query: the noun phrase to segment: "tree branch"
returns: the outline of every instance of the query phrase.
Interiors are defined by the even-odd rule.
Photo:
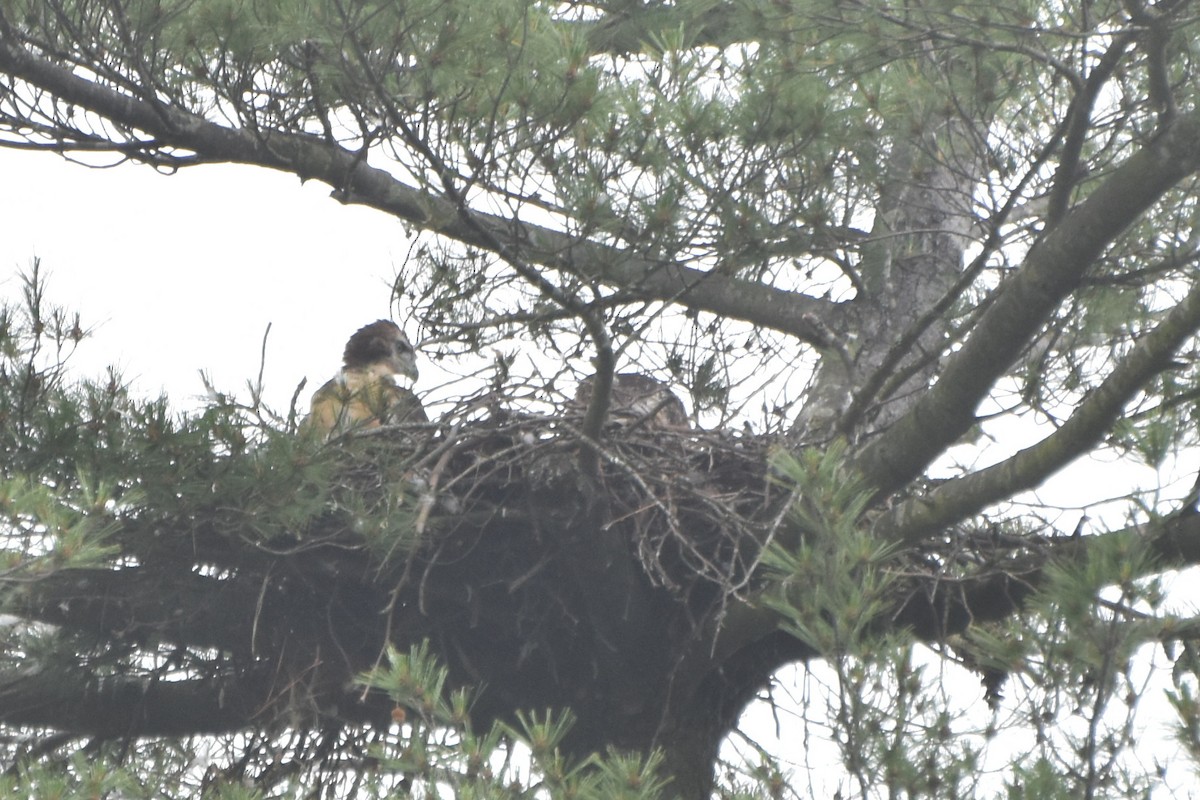
[[[173,681],[121,678],[95,678],[76,672],[65,672],[57,669],[34,673],[0,675],[0,721],[10,725],[48,726],[58,731],[108,739],[135,736],[179,736],[226,733],[254,724],[270,697],[270,675],[267,670],[221,678]]]
[[[44,576],[11,593],[10,613],[53,625],[136,640],[159,640],[185,646],[249,652],[251,624],[258,593],[244,581],[222,580],[189,573],[139,567],[114,569],[70,569]]]
[[[1103,251],[1136,218],[1177,183],[1200,169],[1200,111],[1179,117],[1161,137],[1125,161],[1029,253],[1021,270],[998,288],[996,298],[960,351],[946,363],[937,383],[903,417],[859,454],[852,465],[881,493],[890,493],[917,476],[929,463],[970,429],[975,421],[975,409],[997,379],[1016,361],[1026,344],[1063,299],[1075,289]]]
[[[879,519],[875,527],[876,534],[890,541],[913,542],[935,533],[980,511],[988,505],[1040,484],[1049,476],[1095,446],[1120,415],[1124,407],[1153,376],[1168,366],[1170,358],[1183,342],[1200,328],[1200,281],[1157,327],[1141,338],[1107,378],[1088,395],[1064,424],[1040,442],[997,464],[943,484],[929,494],[907,500]]]
[[[665,36],[680,36],[692,46],[724,47],[740,42],[757,41],[770,34],[787,15],[786,10],[768,0],[743,0],[737,4],[704,0],[685,0],[676,3],[622,4],[621,8],[598,21],[571,23],[586,31],[589,50],[592,54],[630,55],[652,47]]]
[[[1110,547],[1116,540],[1129,540],[1134,548],[1144,545],[1154,557],[1148,561],[1154,571],[1200,565],[1200,514],[1193,509],[1184,510],[1118,531],[1046,541],[1037,551],[1000,569],[995,568],[967,577],[914,580],[911,590],[898,601],[892,613],[881,616],[881,626],[889,630],[908,628],[919,641],[936,641],[964,631],[974,623],[1000,621],[1021,609],[1027,599],[1043,585],[1045,564],[1055,561],[1061,562],[1085,560],[1092,549]],[[732,657],[741,661],[765,659],[768,654],[779,653],[778,638],[785,635],[779,628],[787,620],[777,611],[765,605],[742,602],[731,607],[716,633],[711,664],[720,665]],[[803,642],[796,642],[784,658],[772,662],[765,675],[787,663],[823,655]]]
[[[182,148],[202,155],[206,160],[254,165],[292,173],[304,180],[318,180],[339,188],[343,202],[373,207],[426,230],[490,251],[496,241],[513,242],[530,262],[635,291],[639,300],[667,300],[691,309],[749,321],[793,335],[806,342],[821,341],[812,318],[828,321],[840,313],[839,304],[677,264],[652,261],[605,244],[578,239],[554,229],[473,210],[469,224],[454,203],[405,183],[384,170],[364,164],[361,154],[330,144],[319,136],[228,128],[189,112],[145,101],[102,85],[34,55],[21,46],[13,28],[0,17],[0,71],[119,125],[149,134],[160,147]]]
[[[1070,197],[1079,180],[1080,159],[1091,122],[1091,114],[1099,94],[1118,67],[1126,51],[1135,39],[1133,32],[1127,31],[1117,36],[1109,48],[1099,60],[1086,81],[1073,98],[1064,121],[1065,132],[1058,165],[1048,198],[1047,227],[1053,227],[1068,210]]]

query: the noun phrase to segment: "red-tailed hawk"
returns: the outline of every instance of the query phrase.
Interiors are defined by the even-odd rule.
[[[644,426],[654,429],[686,430],[690,428],[685,407],[682,402],[665,383],[642,373],[619,373],[614,375],[609,412],[609,420],[628,427]],[[575,396],[575,403],[585,408],[590,401],[595,379],[589,377],[580,383]]]
[[[393,377],[398,374],[414,380],[418,375],[414,349],[398,326],[389,320],[379,320],[360,329],[347,341],[343,357],[343,366],[338,375],[319,388],[312,397],[310,413],[304,423],[304,428],[328,437],[359,428],[377,427],[382,424],[404,422],[427,422],[428,418],[419,400],[414,393],[397,385]]]

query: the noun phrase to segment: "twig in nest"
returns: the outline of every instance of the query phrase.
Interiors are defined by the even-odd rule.
[[[415,525],[416,534],[420,537],[424,533],[427,522],[432,509],[436,504],[437,492],[440,477],[456,451],[456,447],[446,448],[430,473],[425,491],[421,495],[418,506],[418,514]]]

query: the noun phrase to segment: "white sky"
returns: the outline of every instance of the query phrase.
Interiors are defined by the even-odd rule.
[[[155,395],[166,389],[176,408],[192,407],[204,391],[197,370],[207,370],[222,390],[239,390],[257,374],[263,332],[271,324],[265,380],[268,402],[283,410],[301,377],[309,377],[304,398],[340,367],[341,350],[348,335],[365,323],[390,316],[390,281],[409,250],[409,232],[397,220],[374,210],[343,205],[330,198],[329,186],[258,168],[210,164],[168,176],[136,164],[93,170],[48,154],[0,150],[0,174],[6,189],[0,196],[0,298],[16,298],[21,286],[15,275],[38,256],[49,275],[47,299],[79,313],[96,334],[79,351],[74,368],[89,376],[115,363],[139,393]]]

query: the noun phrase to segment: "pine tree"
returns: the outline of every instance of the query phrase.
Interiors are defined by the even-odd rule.
[[[85,325],[49,301],[35,269],[1,320],[0,438],[3,442],[0,700],[9,793],[43,796],[373,797],[408,791],[427,796],[677,797],[819,795],[823,779],[841,796],[1130,797],[1160,782],[1159,765],[1133,750],[1149,664],[1160,663],[1183,750],[1199,751],[1194,621],[1171,610],[1162,578],[1199,560],[1200,525],[1184,457],[1196,442],[1196,173],[1200,168],[1194,16],[1188,2],[974,5],[810,0],[549,4],[495,0],[6,0],[0,4],[1,143],[101,163],[136,161],[166,172],[224,161],[284,171],[413,226],[422,242],[394,288],[434,356],[482,376],[427,404],[428,417],[319,440],[297,425],[304,406],[272,411],[258,399],[220,395],[197,414],[131,396],[121,379],[81,382],[64,366]],[[827,683],[802,709],[828,726],[810,741],[727,768],[722,752],[747,705],[797,662]],[[1027,493],[1088,455],[1148,467],[1095,521],[1070,508],[1054,516]],[[982,680],[990,723],[954,697],[961,667]],[[786,765],[809,748],[841,758],[809,781]],[[1024,450],[1005,446],[1010,423],[1039,433]],[[661,398],[652,408],[628,393],[639,384]],[[488,351],[538,353],[531,366]]]

